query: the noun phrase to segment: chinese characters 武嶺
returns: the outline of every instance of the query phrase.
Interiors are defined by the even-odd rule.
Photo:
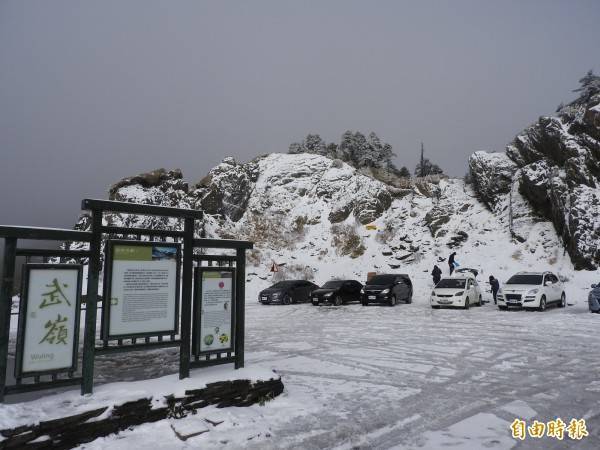
[[[41,309],[50,306],[54,305],[61,304],[63,300],[67,305],[71,306],[71,304],[64,293],[62,287],[66,288],[69,286],[63,283],[61,287],[61,285],[55,277],[51,284],[45,286],[52,289],[47,292],[42,294],[42,302],[39,307]]]
[[[66,317],[62,317],[59,313],[57,319],[53,321],[49,319],[44,328],[48,329],[47,333],[39,343],[47,342],[51,344],[61,344],[67,345],[66,338],[67,340],[67,332],[66,323],[69,319]]]

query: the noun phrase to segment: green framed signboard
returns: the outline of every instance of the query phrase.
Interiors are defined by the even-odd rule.
[[[106,245],[106,252],[104,278],[104,291],[102,325],[102,339],[120,339],[174,334],[178,333],[181,245],[176,243],[113,240],[109,240]]]
[[[21,292],[17,338],[17,351],[15,369],[15,378],[76,371],[77,367],[82,271],[82,265],[68,264],[24,264]]]
[[[198,307],[199,317],[194,318],[194,326],[198,326],[198,331],[195,335],[197,340],[195,348],[198,355],[233,351],[234,338],[233,334],[234,326],[235,294],[235,269],[219,267],[197,267],[195,271],[195,284],[194,301]]]

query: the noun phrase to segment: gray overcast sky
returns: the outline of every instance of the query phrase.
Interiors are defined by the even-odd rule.
[[[393,146],[398,164],[414,167],[421,139],[425,142],[427,155],[453,175],[465,174],[467,155],[479,149],[501,150],[516,134],[540,115],[552,113],[560,101],[569,101],[580,77],[589,69],[600,70],[600,1],[566,1],[279,1],[126,1],[1,0],[0,9],[0,223],[68,227],[76,221],[82,197],[105,197],[108,185],[125,176],[160,167],[181,167],[187,180],[195,182],[226,155],[245,161],[261,153],[286,151],[289,143],[312,131],[336,143],[344,130],[374,131]]]

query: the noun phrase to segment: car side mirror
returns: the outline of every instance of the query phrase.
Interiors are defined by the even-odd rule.
[[[597,288],[598,285],[596,284],[592,284],[591,287],[593,289]]]
[[[544,284],[544,286],[549,286],[553,283],[550,281],[545,281]]]

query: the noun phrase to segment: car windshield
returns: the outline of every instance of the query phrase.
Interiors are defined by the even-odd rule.
[[[396,278],[396,276],[392,275],[376,275],[367,282],[368,285],[384,285],[393,284]]]
[[[341,287],[343,283],[343,281],[337,280],[335,281],[329,281],[325,283],[322,287],[322,288],[327,289],[335,289]]]
[[[461,268],[455,271],[459,273],[478,275],[478,271],[476,269],[468,268]]]
[[[466,281],[465,279],[449,278],[445,278],[440,281],[435,287],[438,288],[458,288],[460,289],[465,287]]]
[[[521,284],[526,285],[541,285],[542,283],[543,276],[534,274],[518,274],[512,276],[505,284],[512,284],[517,285]]]
[[[293,281],[281,281],[271,286],[271,288],[284,288],[289,287],[295,284],[297,282]]]

